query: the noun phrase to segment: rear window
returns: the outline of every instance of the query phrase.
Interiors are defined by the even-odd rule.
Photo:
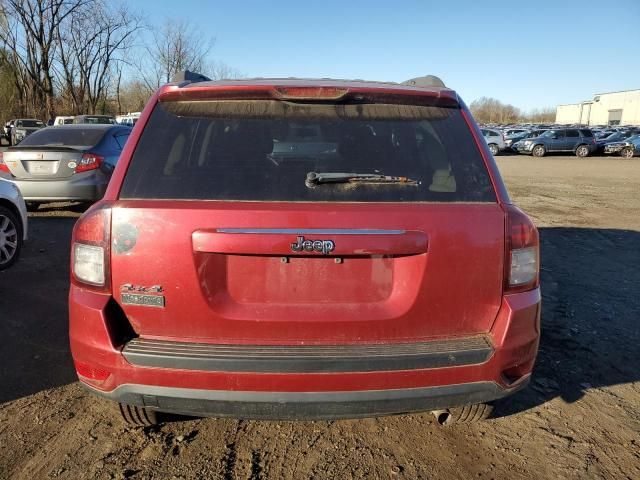
[[[99,129],[52,127],[39,130],[28,136],[19,144],[19,147],[30,146],[92,146],[98,143],[105,134],[105,130]]]
[[[583,129],[579,131],[581,132],[583,136],[588,137],[592,137],[594,136],[592,131],[588,129]]]
[[[121,190],[120,198],[273,201],[423,202],[430,201],[495,202],[495,196],[479,150],[459,109],[452,108],[400,105],[364,104],[306,104],[263,100],[256,101],[167,102],[156,106],[138,142]],[[325,183],[310,187],[304,183],[310,172],[323,173],[356,173],[407,177],[417,184],[345,183]]]
[[[37,120],[20,120],[16,122],[16,127],[32,128],[37,127],[43,127],[44,125],[45,124],[41,121]]]

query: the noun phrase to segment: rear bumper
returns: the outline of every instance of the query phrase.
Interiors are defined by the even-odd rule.
[[[279,357],[269,364],[269,359],[247,350],[235,354],[196,344],[193,348],[174,343],[167,351],[163,345],[144,344],[143,339],[124,343],[120,340],[127,331],[119,308],[109,295],[94,293],[72,285],[70,291],[70,340],[73,357],[82,383],[101,396],[117,401],[175,413],[243,418],[297,419],[361,417],[430,410],[494,400],[511,394],[526,384],[533,368],[540,336],[540,290],[504,296],[502,305],[490,331],[479,337],[486,340],[483,348],[479,343],[472,348],[460,338],[404,345],[413,352],[409,356],[401,349],[394,355],[375,353],[375,362],[364,362],[362,352],[353,353],[348,346],[332,345],[333,357],[307,357],[294,361],[299,352]],[[447,342],[456,344],[450,350],[432,347]],[[204,356],[192,349],[206,348]],[[246,355],[246,361],[236,361],[242,355]]]
[[[378,416],[435,410],[473,403],[481,403],[502,398],[523,388],[530,381],[528,376],[510,388],[503,388],[492,382],[479,382],[464,384],[405,389],[336,392],[268,392],[192,389],[130,384],[122,385],[110,392],[103,392],[84,384],[91,392],[110,400],[162,411],[187,415],[272,420],[321,420]]]
[[[67,179],[57,180],[23,180],[12,177],[13,178],[4,177],[14,182],[19,188],[25,201],[96,201],[102,198],[108,184],[108,179],[100,173],[92,172],[83,172]]]

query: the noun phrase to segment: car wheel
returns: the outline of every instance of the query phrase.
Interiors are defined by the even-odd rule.
[[[473,423],[487,419],[491,416],[494,406],[488,403],[481,403],[479,404],[466,405],[461,407],[456,407],[432,412],[435,416],[437,421],[440,425],[447,426],[464,423]]]
[[[137,426],[148,426],[157,425],[159,423],[157,412],[143,407],[119,403],[119,410],[124,420],[129,424]]]
[[[489,149],[491,152],[493,156],[494,156],[498,155],[499,151],[499,149],[497,145],[495,144],[489,144]]]
[[[532,150],[532,152],[533,156],[538,157],[542,157],[546,154],[546,150],[544,146],[542,145],[536,145]]]
[[[22,232],[23,230],[21,220],[10,210],[4,206],[0,206],[0,271],[10,267],[18,259],[23,243]]]
[[[589,148],[585,145],[582,145],[578,146],[575,152],[576,156],[583,158],[589,156]]]
[[[634,155],[634,151],[632,148],[628,147],[625,148],[620,151],[620,155],[624,158],[632,158]]]

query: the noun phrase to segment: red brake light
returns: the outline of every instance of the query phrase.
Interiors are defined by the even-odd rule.
[[[3,158],[3,152],[0,152],[0,172],[11,173],[8,167],[4,161]]]
[[[108,205],[100,205],[90,209],[79,219],[74,227],[72,238],[71,267],[71,274],[72,282],[80,285],[84,288],[88,288],[110,294],[110,249],[111,211]]]
[[[85,153],[80,161],[75,168],[75,172],[78,173],[98,169],[104,161],[104,157],[91,153]]]
[[[276,91],[282,98],[301,99],[306,99],[311,100],[315,99],[322,100],[336,100],[342,98],[348,93],[348,89],[344,88],[328,87],[286,87],[276,87]]]
[[[98,367],[94,367],[82,362],[74,361],[76,371],[78,375],[86,378],[91,380],[102,381],[106,380],[110,376],[110,372]]]
[[[505,243],[506,247],[505,266],[505,293],[511,293],[527,291],[539,287],[539,237],[538,230],[526,214],[513,205],[507,205],[505,209],[507,214],[506,225],[506,236]]]

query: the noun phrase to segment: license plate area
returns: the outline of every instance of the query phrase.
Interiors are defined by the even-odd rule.
[[[22,161],[25,170],[30,174],[35,175],[51,175],[57,172],[59,161]]]

